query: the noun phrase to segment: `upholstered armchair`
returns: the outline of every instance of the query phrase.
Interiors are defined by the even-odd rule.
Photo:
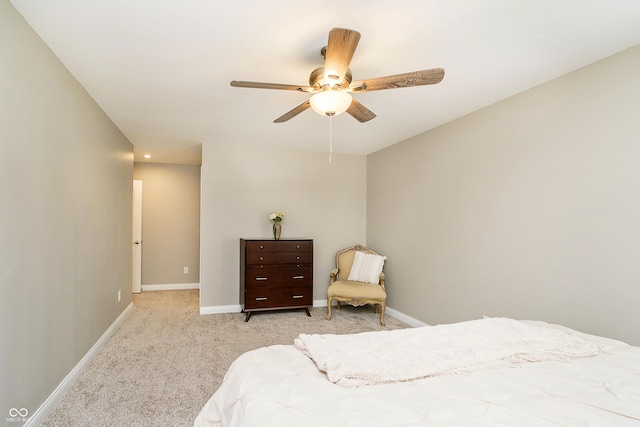
[[[353,306],[361,306],[373,303],[376,314],[380,308],[380,324],[385,325],[384,319],[386,303],[385,276],[382,270],[385,257],[372,250],[360,245],[356,245],[351,247],[343,249],[336,254],[336,267],[330,273],[330,282],[327,292],[328,314],[327,319],[330,320],[332,315],[332,302],[337,301],[338,310],[342,301]]]

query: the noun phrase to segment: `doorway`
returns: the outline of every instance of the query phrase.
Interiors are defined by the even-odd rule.
[[[132,224],[132,293],[140,293],[142,289],[141,283],[142,281],[142,225],[142,180],[133,180],[133,201]]]

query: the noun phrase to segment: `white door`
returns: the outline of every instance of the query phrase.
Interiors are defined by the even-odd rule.
[[[142,180],[133,180],[133,191],[132,234],[132,293],[141,293],[141,287],[142,239]]]

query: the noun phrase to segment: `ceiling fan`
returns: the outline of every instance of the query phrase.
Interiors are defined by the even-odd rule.
[[[340,28],[334,28],[329,32],[328,45],[320,51],[325,60],[324,67],[319,67],[312,71],[309,78],[309,86],[243,81],[232,81],[230,86],[237,87],[285,90],[304,92],[313,94],[309,99],[273,121],[279,123],[285,122],[310,108],[322,115],[333,116],[346,112],[352,116],[360,122],[366,122],[376,117],[374,113],[350,95],[351,93],[366,92],[381,90],[435,84],[439,83],[444,78],[444,72],[443,68],[437,68],[380,77],[364,80],[352,81],[352,74],[349,66],[361,36],[359,32],[352,30]]]

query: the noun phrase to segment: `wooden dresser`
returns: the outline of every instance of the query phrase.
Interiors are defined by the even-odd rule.
[[[313,303],[313,239],[283,239],[279,240],[259,239],[240,239],[240,301],[242,309],[246,314],[245,323],[251,316],[252,312],[257,311],[300,308],[304,308],[310,317],[309,309]]]

